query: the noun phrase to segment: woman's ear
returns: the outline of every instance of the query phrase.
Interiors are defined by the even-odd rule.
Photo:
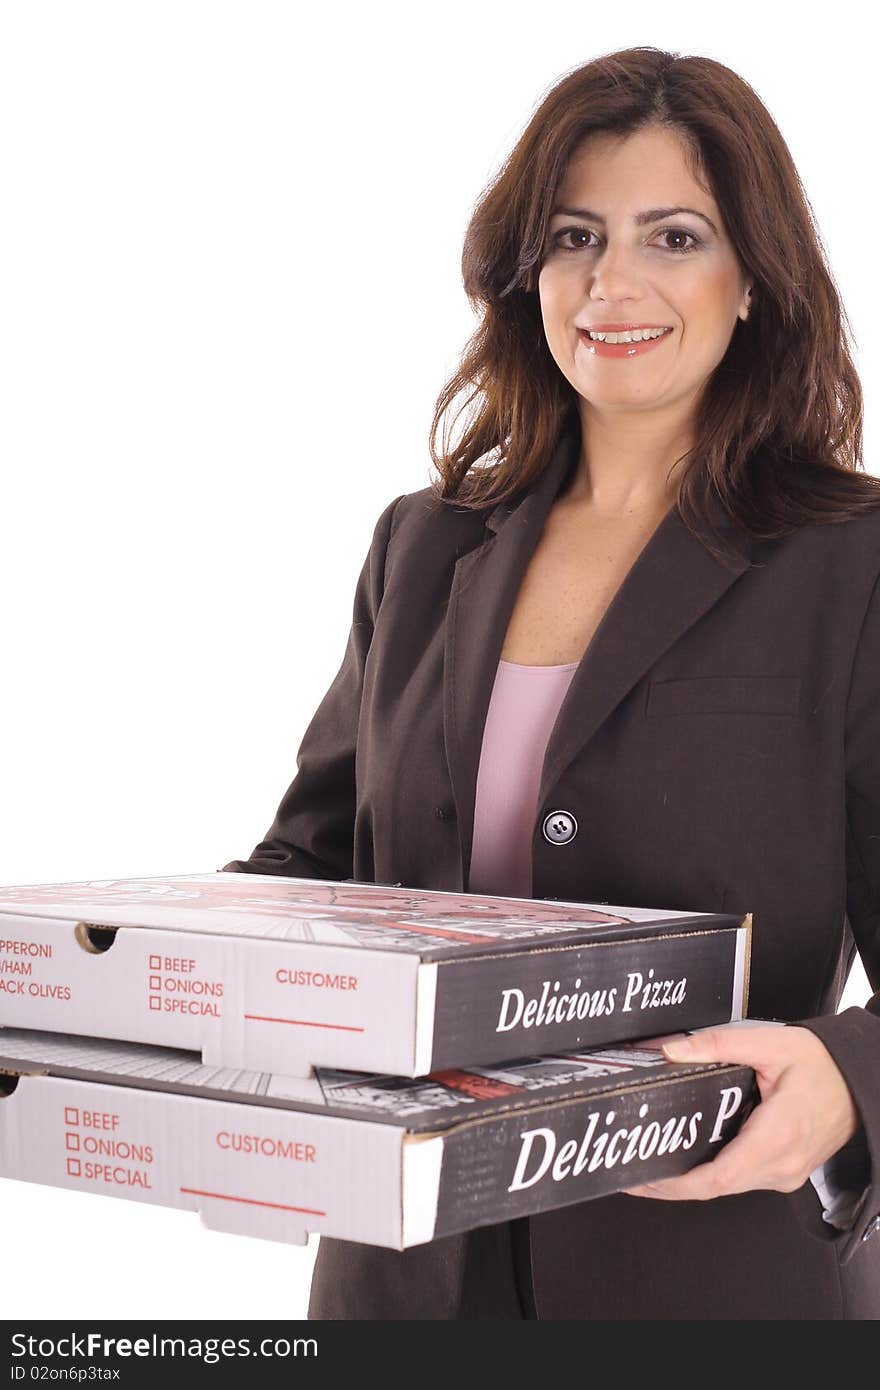
[[[743,301],[738,312],[738,316],[744,321],[747,319],[752,306],[753,292],[753,285],[749,284],[744,293]]]

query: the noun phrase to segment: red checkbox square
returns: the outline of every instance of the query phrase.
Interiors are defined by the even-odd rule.
[[[81,1176],[81,1163],[79,1159],[67,1158],[67,1171],[70,1176]]]
[[[161,977],[152,975],[149,978],[149,989],[155,991],[160,991],[162,987]]]
[[[67,1150],[72,1151],[78,1151],[80,1147],[80,1135],[76,1132],[71,1133],[67,1133],[65,1137]]]
[[[149,960],[149,966],[150,970],[161,970],[162,960],[161,955],[150,955]]]
[[[154,995],[149,995],[149,1006],[150,1010],[161,1010],[161,997]]]
[[[65,1107],[65,1124],[69,1126],[75,1126],[79,1124],[79,1112],[77,1107]]]

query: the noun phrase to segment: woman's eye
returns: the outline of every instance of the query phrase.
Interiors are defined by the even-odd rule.
[[[578,242],[578,238],[588,238],[594,234],[587,229],[579,227],[571,227],[562,229],[554,235],[554,244],[567,253],[591,248],[582,241]],[[661,248],[677,254],[688,254],[699,246],[700,242],[696,235],[682,228],[668,228],[657,233],[656,237],[676,238],[689,241],[690,245],[667,245]],[[574,242],[567,245],[562,244],[564,238],[572,238]]]
[[[699,242],[697,237],[684,229],[676,229],[674,228],[665,230],[657,234],[661,237],[672,237],[689,240],[692,244],[687,246],[684,245],[672,246],[667,245],[666,249],[682,253],[686,253],[696,249]]]

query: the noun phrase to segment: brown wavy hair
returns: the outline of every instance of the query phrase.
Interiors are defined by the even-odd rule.
[[[880,479],[864,472],[862,457],[863,392],[849,347],[852,334],[812,210],[788,148],[766,107],[750,85],[727,66],[706,57],[678,55],[651,47],[634,47],[597,58],[565,74],[541,101],[512,152],[475,205],[464,239],[462,269],[464,289],[480,321],[436,403],[428,447],[440,477],[430,485],[436,498],[466,507],[485,508],[528,488],[545,467],[561,431],[576,412],[577,394],[551,356],[541,320],[538,283],[555,196],[574,150],[593,132],[624,134],[657,124],[679,135],[693,176],[712,190],[738,258],[754,284],[750,314],[737,322],[726,353],[700,395],[692,449],[675,462],[685,464],[677,502],[683,520],[719,559],[727,549],[705,508],[706,492],[713,492],[733,525],[760,539],[779,538],[807,524],[841,522],[880,506]],[[461,391],[472,411],[459,442],[449,447],[448,413]],[[434,448],[440,424],[444,424],[443,451]]]

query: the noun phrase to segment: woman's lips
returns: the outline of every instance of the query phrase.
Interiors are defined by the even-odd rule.
[[[671,329],[661,336],[636,343],[617,343],[611,344],[591,339],[588,332],[584,330],[578,330],[579,336],[588,349],[598,356],[615,357],[633,357],[641,355],[659,346],[671,337],[673,330]]]

